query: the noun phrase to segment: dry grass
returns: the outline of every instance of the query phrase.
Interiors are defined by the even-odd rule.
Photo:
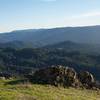
[[[24,83],[14,84],[16,85],[12,85],[8,84],[6,85],[4,84],[13,80],[1,80],[0,83],[0,100],[100,100],[100,91],[95,91],[89,90],[83,89],[85,90],[79,89],[70,88],[68,89],[69,88],[64,88],[60,87],[58,88],[53,86],[47,85],[32,84],[28,82]]]

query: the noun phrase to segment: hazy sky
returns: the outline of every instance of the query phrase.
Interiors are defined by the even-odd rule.
[[[0,32],[4,32],[13,30],[22,29],[40,28],[45,28],[69,26],[75,26],[100,25],[100,0],[0,0]]]

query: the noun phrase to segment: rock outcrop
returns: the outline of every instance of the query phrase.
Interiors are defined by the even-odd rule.
[[[79,75],[79,79],[80,81],[83,85],[84,86],[87,88],[92,88],[94,86],[95,82],[94,76],[89,72],[87,71],[83,71],[85,72],[81,72]]]
[[[90,73],[86,71],[85,72],[77,73],[73,68],[61,66],[54,66],[50,67],[37,70],[34,74],[33,76],[33,80],[36,80],[34,81],[40,83],[45,84],[49,84],[57,86],[70,87],[68,86],[75,87],[82,87],[89,88],[93,89],[91,88],[95,87],[95,81],[94,76]]]
[[[0,72],[0,79],[10,79],[12,76],[13,75],[7,72]]]

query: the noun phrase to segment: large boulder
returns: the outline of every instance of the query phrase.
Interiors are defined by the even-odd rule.
[[[45,83],[52,84],[57,86],[61,85],[59,86],[65,86],[63,87],[70,86],[78,86],[79,80],[78,82],[77,74],[75,70],[71,68],[62,66],[54,66],[50,67],[42,69],[39,70],[34,73],[34,77],[35,81],[36,81],[40,83],[44,83],[45,85]]]
[[[86,71],[83,72],[82,71],[79,75],[79,78],[81,82],[83,85],[84,86],[87,88],[91,88],[94,87],[95,81],[94,77],[90,72]]]

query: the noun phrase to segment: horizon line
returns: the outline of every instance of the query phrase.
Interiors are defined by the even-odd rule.
[[[43,30],[48,29],[53,29],[60,28],[64,28],[73,27],[71,28],[80,27],[87,27],[100,26],[100,25],[78,25],[76,26],[62,26],[50,27],[45,27],[33,28],[29,28],[17,29],[9,31],[0,32],[0,34],[13,32],[15,31],[19,31],[32,30],[36,30],[45,29]]]

